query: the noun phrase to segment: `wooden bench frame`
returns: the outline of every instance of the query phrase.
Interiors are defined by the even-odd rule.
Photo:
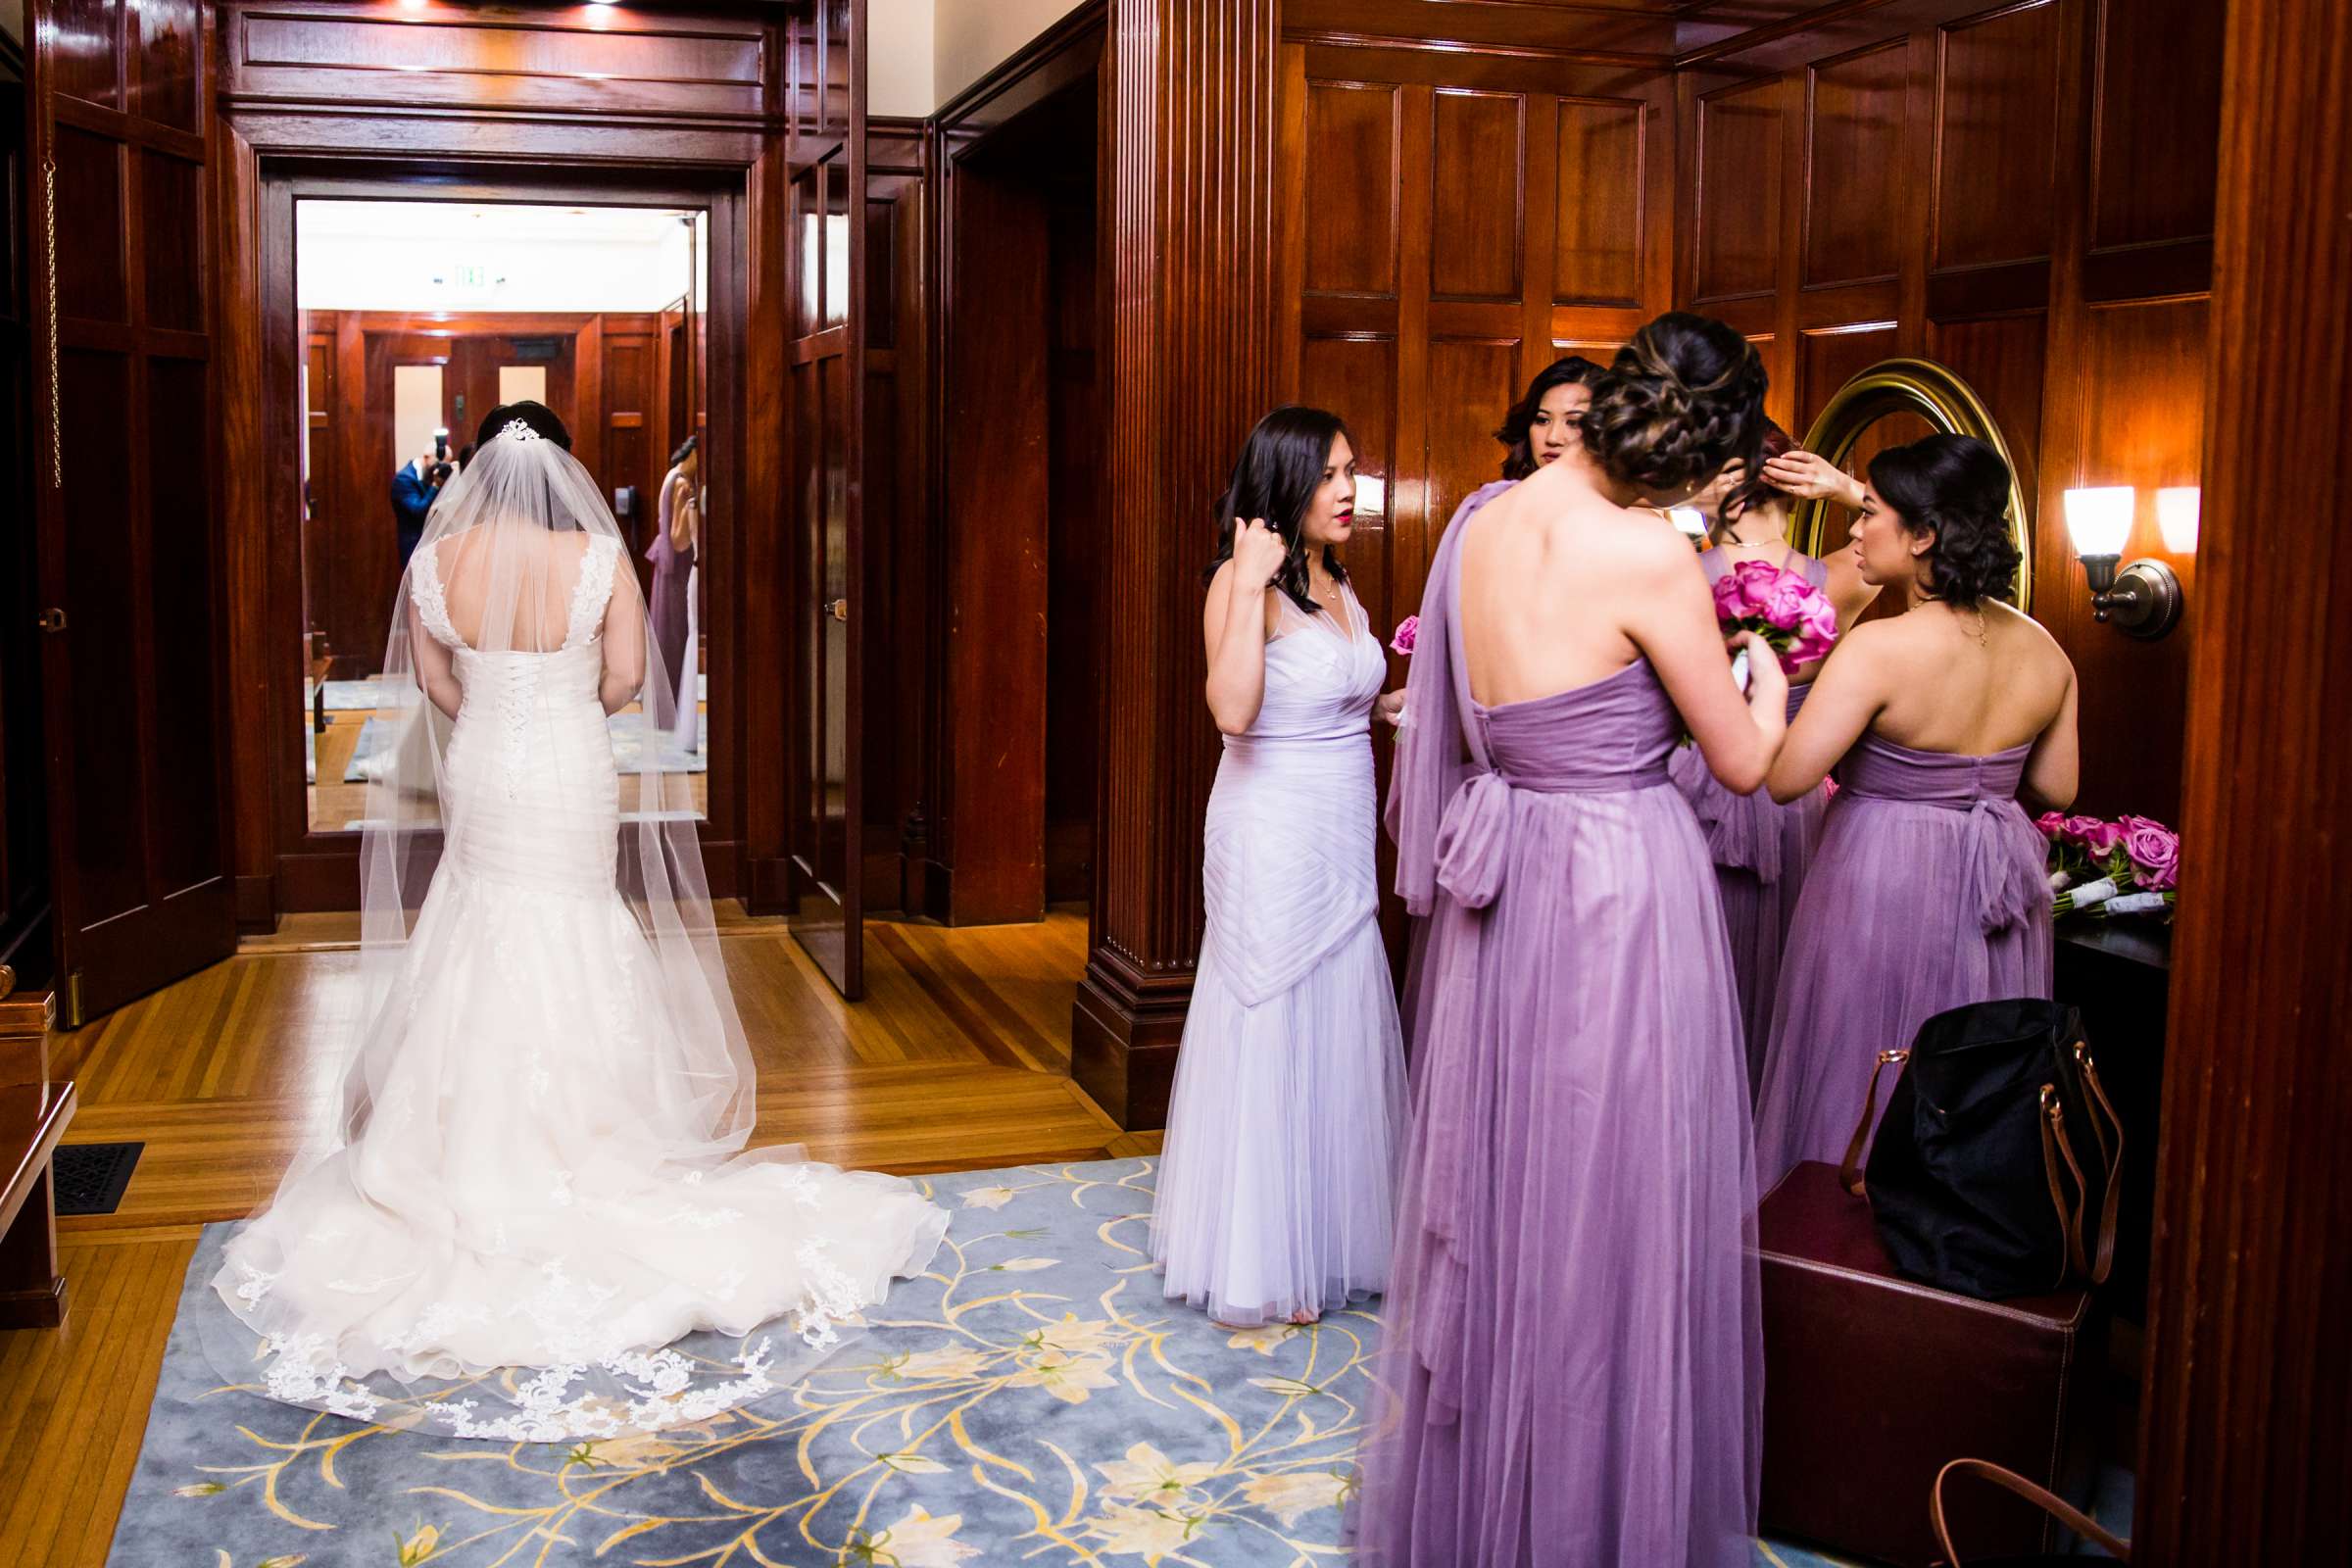
[[[48,1043],[55,1012],[55,994],[44,991],[0,999],[0,1329],[62,1327],[66,1312],[66,1285],[58,1265],[53,1156],[77,1105],[74,1084],[50,1078]]]

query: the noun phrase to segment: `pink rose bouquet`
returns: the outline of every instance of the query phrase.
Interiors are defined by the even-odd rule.
[[[1800,667],[1826,658],[1838,635],[1836,609],[1824,594],[1801,575],[1764,562],[1740,562],[1714,584],[1713,595],[1718,620],[1727,637],[1741,629],[1757,633],[1777,652],[1784,669],[1792,675]]]
[[[2048,875],[2057,915],[2079,913],[2103,917],[2120,914],[2149,914],[2169,919],[2177,899],[2179,834],[2151,818],[2127,814],[2113,821],[2084,815],[2064,816],[2050,811],[2035,822],[2048,842]]]

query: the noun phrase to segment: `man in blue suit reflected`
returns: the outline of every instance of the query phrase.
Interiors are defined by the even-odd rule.
[[[424,528],[426,517],[442,484],[450,474],[450,464],[437,452],[427,452],[397,470],[391,482],[391,499],[395,516],[399,567],[404,571]]]

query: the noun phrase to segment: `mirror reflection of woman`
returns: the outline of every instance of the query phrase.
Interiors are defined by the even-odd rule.
[[[1835,766],[1839,784],[1790,923],[1757,1107],[1759,1178],[1768,1186],[1799,1160],[1838,1160],[1860,1115],[1878,1051],[1907,1046],[1928,1016],[1978,1000],[2050,996],[2052,920],[2042,840],[2028,812],[2068,807],[2077,791],[2077,683],[2070,662],[2041,625],[2005,603],[2020,558],[2006,514],[2011,474],[1991,446],[1968,436],[1936,435],[1876,457],[1848,554],[1863,578],[1900,596],[1903,612],[1855,626],[1827,660],[1768,779],[1775,800],[1808,796]]]
[[[1786,679],[1744,632],[1758,674],[1743,698],[1689,544],[1637,503],[1680,503],[1736,456],[1752,460],[1766,378],[1752,347],[1723,322],[1672,313],[1641,329],[1594,394],[1578,446],[1451,528],[1431,566],[1389,803],[1399,894],[1432,927],[1393,1271],[1353,1543],[1367,1567],[1746,1564],[1751,1551],[1761,1401],[1749,1123],[1736,994],[1706,845],[1666,765],[1683,731],[1728,787],[1744,794],[1761,784],[1785,737]]]
[[[656,538],[644,554],[655,565],[649,601],[654,633],[662,659],[662,668],[681,680],[692,678],[686,655],[692,624],[690,579],[698,558],[700,514],[700,459],[698,438],[689,436],[673,455],[659,495]],[[655,722],[664,730],[675,723],[678,710],[692,710],[694,693],[684,690],[658,694]]]
[[[1705,829],[1716,871],[1740,997],[1750,1097],[1757,1092],[1769,1034],[1782,948],[1828,804],[1824,786],[1782,805],[1763,790],[1738,796],[1723,787],[1692,747],[1676,752],[1670,770]],[[1765,420],[1758,479],[1736,461],[1692,502],[1714,519],[1709,545],[1698,558],[1710,586],[1744,562],[1758,562],[1802,577],[1837,606],[1841,633],[1878,594],[1846,550],[1825,560],[1803,554],[1788,540],[1789,499],[1772,480],[1775,472],[1788,472],[1794,445],[1777,422]],[[1811,662],[1788,674],[1788,718],[1793,724],[1820,665]]]
[[[1343,421],[1322,410],[1288,407],[1267,414],[1248,439],[1220,507],[1220,537],[1203,614],[1208,705],[1225,744],[1205,819],[1203,884],[1207,920],[1181,1047],[1150,1238],[1166,1295],[1205,1308],[1215,1321],[1241,1329],[1283,1320],[1304,1323],[1387,1283],[1396,1150],[1404,1112],[1401,1040],[1378,913],[1375,857],[1376,800],[1369,723],[1376,707],[1392,719],[1403,693],[1381,694],[1388,662],[1339,560],[1353,527],[1354,453]]]

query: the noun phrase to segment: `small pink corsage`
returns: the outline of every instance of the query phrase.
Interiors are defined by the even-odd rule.
[[[1419,619],[1417,614],[1410,614],[1397,624],[1389,647],[1396,653],[1407,658],[1412,656],[1416,645]]]

